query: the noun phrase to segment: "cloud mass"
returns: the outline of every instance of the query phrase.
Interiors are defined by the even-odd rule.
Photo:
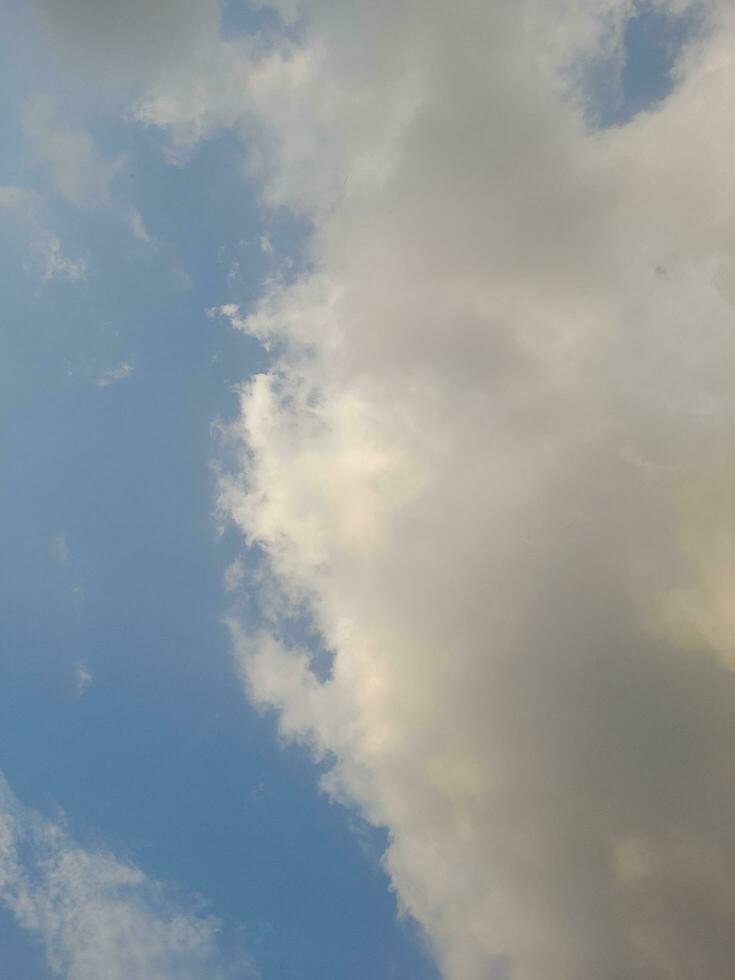
[[[242,389],[241,470],[223,484],[222,505],[270,561],[262,606],[272,626],[256,634],[232,628],[247,687],[255,702],[277,709],[284,735],[306,741],[330,765],[324,786],[390,832],[385,865],[402,905],[425,929],[445,975],[452,980],[685,980],[726,980],[735,959],[735,783],[729,747],[735,734],[735,686],[731,669],[735,526],[731,516],[734,345],[731,85],[735,21],[728,7],[708,4],[703,29],[682,48],[669,97],[621,127],[590,129],[577,67],[614,50],[632,6],[611,3],[305,4],[303,44],[287,60],[310,66],[296,86],[283,70],[291,117],[281,118],[275,93],[263,114],[266,196],[310,215],[315,224],[308,274],[269,288],[254,313],[226,310],[235,324],[282,351],[270,369]],[[321,682],[310,668],[310,650],[294,648],[284,623],[305,610],[332,659],[331,677]],[[659,4],[672,18],[684,6]]]

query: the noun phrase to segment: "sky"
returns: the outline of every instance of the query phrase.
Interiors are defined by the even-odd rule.
[[[690,980],[730,980],[735,954],[735,780],[730,747],[735,736],[734,299],[735,14],[724,0],[127,0],[0,0],[0,555],[0,978],[10,980]]]

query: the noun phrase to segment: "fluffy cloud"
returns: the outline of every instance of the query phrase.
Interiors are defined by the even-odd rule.
[[[225,965],[219,948],[218,921],[177,904],[160,884],[147,878],[142,871],[103,852],[84,850],[74,843],[61,823],[50,821],[19,803],[0,773],[0,898],[22,926],[41,940],[51,973],[69,980],[135,980],[165,980],[172,977],[181,980],[255,976],[251,963],[240,960],[233,973]]]
[[[726,980],[735,958],[735,783],[729,747],[735,734],[733,467],[735,337],[732,186],[735,17],[726,5],[708,4],[703,28],[680,55],[673,90],[663,104],[612,130],[590,130],[580,67],[613,54],[632,6],[626,3],[467,3],[304,4],[302,41],[247,104],[267,133],[257,149],[268,198],[307,213],[315,223],[308,273],[289,284],[272,283],[255,313],[224,309],[225,316],[281,352],[271,369],[242,387],[241,469],[223,484],[222,505],[270,561],[262,608],[272,626],[255,636],[232,626],[246,684],[254,702],[277,709],[283,734],[306,741],[331,767],[324,785],[391,833],[385,864],[404,908],[422,923],[450,980],[621,980]],[[288,642],[287,618],[306,611],[333,659],[332,674],[322,683],[310,668],[311,653]]]

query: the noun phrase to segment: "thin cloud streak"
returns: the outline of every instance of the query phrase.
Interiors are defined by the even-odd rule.
[[[186,980],[203,980],[258,976],[253,964],[247,957],[229,964],[220,949],[219,923],[190,903],[191,908],[171,897],[170,890],[148,878],[140,869],[100,850],[85,850],[72,840],[62,821],[47,820],[18,801],[0,772],[0,900],[16,918],[19,924],[42,943],[51,974],[69,980],[130,980],[135,977]],[[81,667],[85,685],[91,679]]]

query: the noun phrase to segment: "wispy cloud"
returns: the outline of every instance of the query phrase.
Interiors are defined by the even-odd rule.
[[[0,185],[0,208],[9,209],[15,209],[37,207],[41,202],[39,195],[31,189],[14,185]]]
[[[87,277],[89,261],[87,257],[81,257],[75,260],[70,259],[63,253],[59,239],[53,235],[49,235],[46,240],[45,247],[45,265],[43,277],[44,283],[54,279],[66,279],[72,281],[81,281]]]
[[[41,280],[46,283],[54,279],[63,279],[78,282],[86,278],[88,272],[89,260],[86,256],[71,260],[64,252],[59,238],[47,228],[43,217],[44,203],[43,198],[35,191],[29,188],[12,185],[0,185],[0,209],[14,213],[19,224],[28,238],[35,260],[34,264],[40,264]]]
[[[196,902],[185,903],[134,865],[101,850],[85,850],[73,841],[62,822],[49,820],[19,803],[0,773],[0,900],[14,915],[19,925],[40,939],[52,974],[68,980],[123,980],[157,978],[161,980],[218,980],[258,976],[251,959],[242,956],[236,963],[228,962],[220,947],[220,922],[203,913]]]
[[[99,387],[105,387],[128,378],[134,373],[134,366],[127,362],[123,362],[117,366],[104,372],[96,379],[95,384]]]
[[[25,133],[36,153],[45,165],[57,193],[71,203],[85,209],[105,209],[127,225],[135,238],[146,243],[152,243],[139,211],[129,203],[120,203],[113,190],[113,181],[129,163],[124,155],[108,160],[101,154],[89,133],[66,126],[58,119],[53,99],[45,97],[34,100],[25,114]]]
[[[229,593],[237,593],[241,588],[245,578],[245,573],[244,562],[240,559],[235,559],[226,569],[223,578],[225,590]]]

